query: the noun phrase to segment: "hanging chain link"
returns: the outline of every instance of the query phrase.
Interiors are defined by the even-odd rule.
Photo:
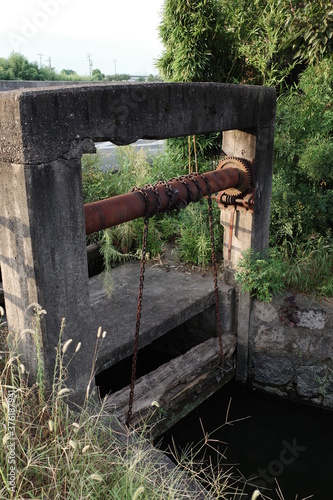
[[[148,232],[149,219],[150,207],[148,193],[142,188],[135,188],[135,190],[141,193],[145,199],[146,209],[144,220],[144,225],[142,247],[142,253],[140,269],[140,275],[138,299],[134,344],[132,364],[131,380],[130,384],[129,405],[126,425],[129,425],[132,415],[135,382],[136,378],[136,370],[138,354],[138,350],[140,329],[142,305],[144,278],[146,259],[146,255]]]
[[[193,201],[194,197],[193,193],[191,189],[190,183],[188,182],[187,181],[187,176],[180,176],[178,179],[178,181],[182,183],[185,187],[188,193],[189,198],[189,202]]]
[[[198,200],[203,197],[202,193],[202,189],[198,180],[198,177],[204,177],[204,178],[209,190],[211,189],[208,180],[201,174],[190,174],[186,176],[186,177],[194,183],[198,191]]]
[[[175,197],[178,192],[178,190],[172,187],[170,183],[170,181],[160,181],[155,185],[161,185],[165,187],[167,196],[168,198],[168,205],[166,209],[171,211],[174,207],[175,203]]]
[[[137,363],[142,305],[144,278],[146,259],[146,255],[150,209],[150,204],[148,195],[146,189],[152,189],[155,195],[156,201],[156,211],[160,206],[160,199],[159,194],[155,186],[147,185],[143,188],[133,188],[132,191],[138,191],[143,195],[146,206],[144,221],[144,225],[142,247],[142,253],[140,271],[140,277],[135,331],[134,346],[130,387],[128,415],[127,416],[126,424],[129,425],[132,416]],[[224,367],[224,356],[221,323],[217,271],[217,266],[215,253],[214,234],[211,189],[208,179],[202,174],[182,176],[181,181],[185,186],[188,191],[190,198],[192,202],[194,197],[190,186],[187,180],[191,181],[196,185],[200,198],[202,195],[202,189],[196,177],[201,177],[206,184],[208,195],[208,207],[212,257],[216,313],[217,325],[219,344],[219,352],[221,360],[221,366]],[[168,208],[170,209],[172,205],[174,196],[174,191],[170,184],[163,182],[157,184],[163,184],[167,189],[167,194],[169,199]]]
[[[209,211],[208,209],[209,217],[209,221],[211,244],[212,258],[214,281],[215,302],[216,310],[217,328],[218,332],[219,346],[219,354],[220,354],[222,369],[224,365],[224,356],[222,336],[221,320],[220,313],[219,294],[218,287],[217,266],[215,252],[214,236],[213,217],[212,208],[211,187],[208,180],[205,175],[201,174],[201,177],[205,182],[207,186],[208,198],[208,203]]]
[[[158,189],[157,189],[156,185],[148,184],[146,184],[143,189],[151,189],[153,192],[155,196],[155,212],[158,212],[160,208],[161,204],[161,201]],[[150,214],[149,215],[150,217]]]

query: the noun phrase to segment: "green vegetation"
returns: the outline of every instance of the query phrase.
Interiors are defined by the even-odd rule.
[[[217,81],[275,86],[278,92],[271,219],[271,249],[266,257],[246,253],[237,275],[243,287],[263,300],[270,300],[272,294],[290,286],[299,291],[331,296],[333,269],[332,263],[333,191],[333,145],[332,141],[333,119],[333,63],[332,59],[333,37],[333,13],[332,2],[319,1],[261,0],[198,0],[188,3],[177,0],[166,0],[160,30],[160,37],[166,49],[157,63],[163,78],[170,81]],[[186,157],[187,145],[176,141],[177,149]]]
[[[300,76],[299,84],[280,96],[278,100],[275,140],[274,167],[272,199],[270,241],[271,247],[276,250],[269,264],[279,270],[282,259],[286,268],[283,278],[284,285],[301,292],[312,293],[319,296],[333,297],[333,259],[332,255],[333,241],[332,235],[333,221],[333,144],[332,140],[333,120],[333,59],[325,58],[314,66],[310,65]],[[247,266],[248,276],[243,272],[237,276],[243,279],[243,288],[251,287],[247,277],[252,274],[254,262],[246,256],[242,265]]]
[[[325,57],[332,55],[333,38],[333,15],[332,2],[323,0],[316,1],[264,0],[196,0],[189,2],[178,0],[165,0],[162,19],[160,27],[160,37],[164,45],[165,49],[157,64],[163,79],[171,81],[219,81],[235,83],[252,83],[279,86],[283,83],[289,86],[296,82],[298,74],[309,64],[313,64]]]
[[[39,68],[36,62],[31,63],[22,55],[18,53],[12,53],[8,59],[0,58],[0,79],[3,80],[57,80],[57,75],[54,70],[50,69],[47,67]]]
[[[208,220],[208,205],[206,199],[197,203],[189,205],[186,209],[181,211],[179,215],[179,236],[176,237],[176,243],[178,247],[178,254],[181,259],[189,263],[195,263],[204,271],[211,262],[212,253],[210,235]],[[220,215],[217,205],[213,204],[214,235],[215,246],[218,256],[221,257],[222,247],[222,233],[220,225],[218,223]]]
[[[297,243],[291,258],[287,259],[286,286],[301,292],[311,293],[318,296],[333,297],[333,251],[332,238],[328,238],[318,237],[302,244]]]
[[[266,302],[270,302],[272,298],[272,294],[276,294],[282,292],[285,288],[284,276],[286,271],[285,267],[285,263],[278,253],[278,252],[272,249],[264,256],[254,253],[252,249],[248,249],[243,252],[243,257],[240,261],[235,276],[236,281],[241,283],[241,287],[243,291],[248,292],[259,300]]]
[[[66,370],[81,347],[81,342],[73,347],[71,339],[64,341],[60,332],[52,389],[48,392],[44,384],[42,360],[38,361],[40,377],[38,383],[29,386],[29,379],[18,353],[18,345],[14,337],[10,348],[0,344],[6,355],[0,375],[0,473],[1,477],[0,498],[79,499],[100,499],[111,498],[115,500],[192,499],[197,497],[188,487],[187,481],[200,479],[201,484],[209,488],[214,498],[231,499],[244,488],[244,480],[232,476],[231,466],[221,467],[215,472],[196,457],[203,454],[203,449],[217,444],[206,434],[197,452],[187,450],[181,455],[174,455],[176,466],[166,474],[161,458],[149,444],[149,423],[142,429],[127,429],[112,419],[99,404],[94,404],[95,399],[88,384],[85,401],[82,407],[68,406],[69,391],[66,386]],[[93,381],[96,359],[106,334],[99,328],[97,333],[95,353],[91,370],[91,382]],[[37,307],[37,324],[45,312]],[[159,410],[152,401],[152,412]],[[38,330],[29,332],[38,338]],[[226,420],[225,425],[233,424]]]
[[[248,290],[262,300],[269,300],[272,293],[284,288],[292,288],[296,291],[310,293],[320,296],[333,297],[333,259],[332,255],[333,241],[332,235],[333,219],[333,144],[332,140],[333,120],[333,59],[325,58],[314,66],[309,65],[301,75],[298,84],[278,97],[275,139],[274,166],[271,216],[270,244],[273,250],[266,260],[260,257],[256,263],[256,256],[249,254],[245,255],[237,276],[244,290]]]
[[[186,2],[179,0],[165,0],[162,21],[159,27],[159,35],[165,49],[162,55],[157,61],[156,65],[159,70],[162,79],[166,81],[181,82],[224,81],[230,64],[230,38],[223,18],[220,2],[209,0]],[[214,133],[196,136],[196,140],[198,160],[200,163],[219,154],[221,147],[221,134]],[[187,137],[167,140],[169,149],[186,163],[189,153],[189,145]],[[190,153],[193,159],[195,155],[193,142],[190,141]]]
[[[29,62],[27,58],[21,54],[13,52],[8,58],[0,58],[0,80],[21,80],[44,81],[61,81],[65,80],[72,81],[81,81],[88,80],[89,78],[77,75],[73,70],[62,69],[61,73],[57,73],[54,69],[44,66],[40,68],[36,62]]]
[[[183,2],[179,0],[165,0],[159,32],[160,38],[164,46],[164,51],[156,63],[162,78],[167,81],[215,81],[266,85],[275,86],[280,94],[286,94],[285,101],[298,83],[298,77],[308,66],[312,67],[323,59],[331,60],[333,41],[333,13],[332,2],[319,1],[261,0],[197,0],[190,2]],[[204,136],[197,139],[200,160],[206,156],[210,157],[219,152],[221,143],[220,139],[208,136],[209,145],[205,145],[208,138]],[[180,154],[185,162],[188,157],[188,147],[187,140],[168,140],[169,145]],[[282,99],[278,104],[278,115],[282,111],[283,105]],[[297,89],[301,94],[304,89]],[[308,135],[315,135],[311,130]],[[328,157],[329,149],[325,148]]]
[[[56,72],[54,68],[46,66],[39,67],[37,62],[29,62],[26,57],[19,53],[14,52],[7,58],[0,58],[0,80],[20,80],[43,81],[127,81],[131,78],[129,74],[105,75],[97,68],[93,69],[91,77],[79,75],[72,69],[64,69],[59,73]],[[150,75],[150,81],[154,80],[154,76]]]
[[[201,81],[220,81],[228,70],[230,59],[229,38],[222,15],[220,2],[204,0],[200,1],[184,2],[180,0],[166,0],[164,4],[163,17],[159,29],[160,37],[165,49],[157,64],[162,79],[169,81],[186,81],[190,82]]]
[[[113,172],[110,170],[104,173],[100,168],[102,164],[103,158],[101,153],[97,152],[96,154],[87,154],[82,157],[82,178],[84,202],[87,203],[107,198],[118,194],[115,188],[115,180]]]
[[[278,244],[287,247],[290,242],[300,241],[302,244],[310,238],[314,239],[319,235],[328,236],[333,225],[333,144],[332,140],[333,120],[333,59],[324,59],[315,66],[309,66],[301,75],[299,85],[278,98],[275,144],[273,193],[272,198],[271,230],[272,244]]]
[[[167,151],[151,159],[147,158],[143,150],[136,152],[132,146],[117,148],[118,171],[114,173],[110,171],[104,172],[99,168],[102,160],[101,155],[84,155],[82,165],[84,201],[89,202],[128,192],[135,186],[142,187],[147,184],[153,184],[161,180],[168,180],[173,177],[186,174],[186,167],[180,158],[176,159]],[[183,261],[197,265],[204,271],[211,261],[211,247],[208,220],[208,208],[207,201],[195,204],[191,204],[185,209],[178,212],[159,214],[150,218],[147,249],[149,257],[154,257],[163,251],[163,245],[167,242],[175,242],[177,249],[177,253]],[[90,236],[89,241],[98,241],[102,246],[101,250],[104,256],[106,268],[109,269],[117,263],[128,259],[140,257],[143,231],[143,219],[138,219]],[[215,239],[217,248],[222,248],[222,228],[215,223]],[[215,205],[214,216],[216,222],[219,218],[219,211]],[[208,165],[204,164],[200,171],[208,170]]]
[[[316,240],[310,240],[305,244],[296,243],[290,255],[285,255],[284,251],[275,246],[263,255],[258,254],[249,249],[244,252],[235,276],[236,281],[241,283],[242,290],[248,292],[254,297],[265,302],[270,302],[273,295],[280,293],[287,288],[299,293],[309,293],[319,297],[333,297],[333,247],[330,241],[320,238]]]
[[[130,80],[131,76],[128,74],[116,74],[114,75],[102,75],[106,81],[126,81]]]

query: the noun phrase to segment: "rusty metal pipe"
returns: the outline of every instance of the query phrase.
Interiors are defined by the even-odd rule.
[[[86,235],[144,216],[146,211],[146,203],[143,195],[139,191],[135,191],[84,205],[86,229]],[[163,184],[157,184],[154,189],[158,191],[160,205],[157,205],[157,198],[156,194],[152,188],[145,189],[149,199],[150,211],[150,215],[170,209],[175,208],[182,202],[184,206],[192,201],[197,201],[204,196],[208,195],[208,187],[202,175],[192,175],[196,182],[189,176],[184,176],[178,179],[168,181],[168,183],[174,191],[172,206],[170,206],[170,198],[167,192],[167,187]],[[224,168],[226,169],[216,170],[203,174],[208,181],[211,188],[211,194],[237,186],[243,183],[246,173],[236,168]],[[189,185],[193,198],[192,200],[184,181]],[[201,186],[199,190],[197,183]]]

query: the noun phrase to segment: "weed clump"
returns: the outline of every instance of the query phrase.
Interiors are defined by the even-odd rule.
[[[96,360],[106,334],[98,329],[90,377],[83,406],[79,407],[69,403],[70,390],[66,386],[66,375],[69,364],[81,347],[80,341],[75,347],[70,339],[63,341],[62,336],[64,325],[63,321],[57,349],[54,375],[51,390],[47,391],[43,377],[43,369],[39,369],[39,378],[31,386],[28,374],[19,356],[16,341],[5,352],[6,359],[0,375],[0,435],[1,443],[0,452],[1,498],[80,499],[92,498],[99,499],[111,498],[117,500],[132,499],[189,499],[202,498],[203,488],[196,483],[198,478],[213,491],[227,492],[234,491],[233,483],[228,487],[230,473],[223,478],[220,471],[214,480],[213,471],[208,471],[202,463],[183,456],[181,463],[174,467],[159,451],[152,447],[147,439],[149,435],[149,427],[135,430],[123,427],[110,415],[104,411],[103,404],[97,405],[92,395]],[[39,306],[37,310],[36,335],[40,318],[45,312]],[[222,493],[214,498],[232,498]],[[43,358],[36,356],[41,364]]]
[[[235,280],[241,284],[242,290],[248,292],[254,297],[264,302],[270,302],[273,295],[280,293],[284,290],[291,289],[296,293],[308,293],[318,297],[331,297],[333,293],[333,248],[328,239],[320,237],[302,244],[298,243],[289,246],[287,250],[283,248],[271,248],[263,255],[256,253],[251,249],[247,249],[238,263],[238,269],[235,275]]]

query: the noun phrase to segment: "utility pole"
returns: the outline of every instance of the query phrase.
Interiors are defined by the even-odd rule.
[[[92,71],[93,65],[92,60],[91,58],[92,54],[88,53],[87,57],[89,62],[89,74],[91,78],[92,75]]]
[[[40,68],[42,68],[42,58],[43,54],[40,53],[38,54],[40,58]]]
[[[51,62],[51,57],[49,57],[48,60],[49,65],[49,69],[52,69]]]
[[[116,67],[117,60],[115,59],[113,60],[114,64],[114,66],[115,76],[117,74]]]

